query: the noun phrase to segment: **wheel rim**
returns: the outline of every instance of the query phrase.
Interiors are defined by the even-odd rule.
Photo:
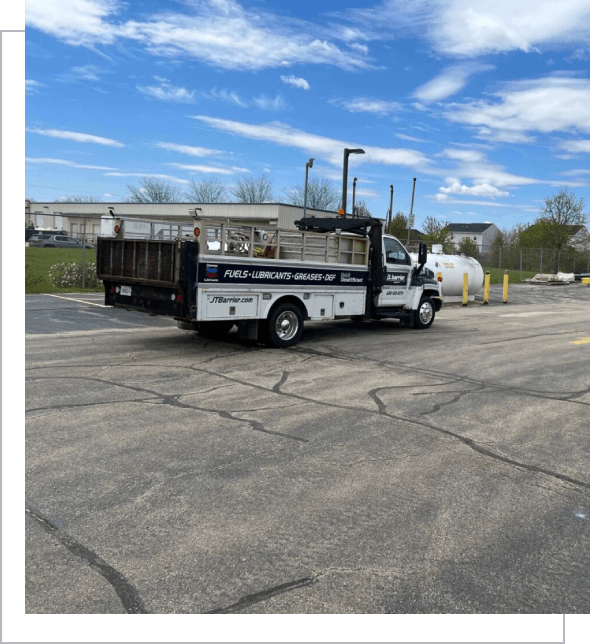
[[[282,340],[285,341],[292,339],[297,333],[299,326],[299,321],[297,315],[291,311],[285,311],[278,316],[275,326],[277,336]]]
[[[423,302],[420,307],[419,312],[419,319],[422,324],[429,324],[433,317],[433,308],[430,302]]]

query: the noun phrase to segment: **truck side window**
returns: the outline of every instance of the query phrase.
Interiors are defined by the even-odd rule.
[[[410,259],[404,248],[397,240],[389,238],[384,238],[384,244],[386,263],[391,264],[399,264],[410,265],[411,263]]]

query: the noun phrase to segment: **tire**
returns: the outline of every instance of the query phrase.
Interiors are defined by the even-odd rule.
[[[303,316],[301,310],[297,305],[290,303],[286,303],[279,306],[272,312],[267,321],[264,340],[267,345],[282,348],[293,346],[300,340],[303,330]]]
[[[200,335],[210,338],[223,338],[228,334],[234,325],[234,323],[227,321],[212,321],[210,322],[201,322],[196,325],[196,329]]]
[[[435,317],[435,309],[434,304],[431,298],[427,296],[422,296],[418,309],[416,312],[416,317],[414,325],[416,329],[429,329],[433,322]]]
[[[47,248],[54,248],[55,246],[51,244],[48,244],[44,246]]]

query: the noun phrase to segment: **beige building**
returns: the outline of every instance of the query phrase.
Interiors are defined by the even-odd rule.
[[[38,228],[59,228],[71,236],[82,237],[86,222],[86,238],[92,240],[99,234],[105,234],[108,222],[117,217],[130,217],[139,219],[159,221],[192,221],[191,210],[198,209],[198,215],[203,218],[221,219],[233,221],[243,221],[255,225],[275,225],[284,229],[296,229],[294,222],[303,217],[303,207],[278,203],[247,204],[243,203],[222,203],[206,204],[184,203],[74,203],[52,202],[30,202],[26,200],[25,205],[25,226],[32,224]],[[307,208],[307,216],[330,217],[338,214],[332,211],[315,210]]]

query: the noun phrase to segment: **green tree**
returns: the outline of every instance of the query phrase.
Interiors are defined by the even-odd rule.
[[[463,253],[469,257],[478,258],[479,254],[479,250],[477,245],[475,241],[467,237],[463,237],[460,241],[458,245],[458,252]]]
[[[398,211],[395,216],[392,220],[388,228],[388,233],[392,235],[401,240],[405,240],[407,238],[408,224],[408,219],[402,211]]]
[[[447,242],[450,234],[449,222],[429,216],[424,220],[423,229],[424,232],[422,237],[424,241],[436,243],[443,243]]]
[[[554,272],[558,272],[560,268],[560,261],[561,253],[568,248],[571,236],[575,233],[578,226],[585,225],[587,221],[587,216],[584,212],[585,202],[583,198],[577,199],[574,192],[563,188],[559,193],[545,198],[543,206],[534,224],[520,232],[520,241],[522,246],[530,248],[554,249]]]

